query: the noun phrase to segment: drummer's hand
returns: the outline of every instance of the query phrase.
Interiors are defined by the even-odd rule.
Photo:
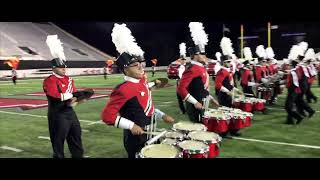
[[[132,134],[135,135],[142,135],[144,132],[144,130],[139,126],[135,124],[134,125],[131,130]]]
[[[218,101],[214,99],[211,100],[213,106],[215,107],[219,107],[220,105]]]
[[[170,123],[170,124],[174,122],[174,119],[170,116],[165,114],[164,116],[163,114],[162,120],[163,118],[164,122],[169,123]]]
[[[161,81],[159,80],[155,80],[155,85],[160,85],[161,83]]]
[[[203,108],[202,104],[198,102],[195,104],[194,103],[195,108],[199,110],[202,110]]]

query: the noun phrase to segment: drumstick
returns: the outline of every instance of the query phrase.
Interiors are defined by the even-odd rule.
[[[155,142],[160,138],[165,135],[166,132],[167,134],[167,131],[164,131],[162,132],[156,136],[146,142],[146,145],[149,145]]]
[[[144,131],[143,134],[152,135],[156,136],[157,135],[161,133],[162,132],[150,132]]]

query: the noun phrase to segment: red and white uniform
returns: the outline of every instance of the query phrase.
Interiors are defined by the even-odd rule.
[[[221,68],[219,72],[218,72],[215,80],[215,84],[216,92],[220,91],[225,92],[231,91],[234,87],[233,88],[234,83],[233,79],[233,75],[228,68],[222,67]]]
[[[73,79],[71,77],[65,76],[60,76],[54,73],[48,77],[44,80],[43,87],[44,91],[46,94],[46,95],[51,97],[54,98],[60,99],[61,101],[65,101],[70,99],[73,97],[72,93],[75,92],[76,92],[76,88],[75,88]]]
[[[209,76],[204,65],[200,63],[195,61],[191,61],[191,67],[187,68],[183,74],[179,84],[178,87],[178,93],[182,98],[183,100],[188,102],[192,104],[196,104],[197,102],[201,103],[203,98],[206,98],[209,94]]]
[[[295,68],[293,69],[291,69],[290,73],[287,77],[287,87],[289,92],[292,91],[293,91],[297,94],[300,94],[301,93],[301,89],[299,85],[299,76],[297,72],[297,69]]]
[[[151,92],[147,83],[146,82],[145,78],[140,79],[136,79],[131,77],[125,76],[125,82],[117,86],[113,91],[110,96],[110,100],[109,101],[103,110],[101,115],[102,119],[105,123],[109,125],[113,125],[119,128],[126,129],[131,129],[135,123],[136,124],[143,128],[150,124],[151,116],[155,113],[154,105],[152,99]]]
[[[249,69],[245,67],[244,68],[243,67],[244,71],[241,76],[241,85],[242,87],[246,87],[255,85],[254,79],[253,76],[253,72]]]

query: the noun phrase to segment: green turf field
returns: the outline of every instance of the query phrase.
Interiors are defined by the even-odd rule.
[[[319,103],[310,105],[317,111],[314,117],[310,119],[306,118],[300,125],[285,125],[286,112],[283,108],[285,98],[285,94],[281,94],[278,100],[277,104],[269,108],[266,115],[259,112],[255,114],[252,126],[243,129],[241,138],[246,138],[287,143],[300,144],[314,146],[314,148],[258,142],[247,141],[235,139],[225,139],[222,143],[221,152],[219,158],[234,158],[261,157],[266,158],[277,157],[288,157],[292,158],[299,157],[320,157],[320,138],[319,134],[320,126]],[[49,136],[48,131],[48,125],[46,117],[47,108],[44,108],[20,112],[15,109],[0,109],[0,146],[6,146],[18,148],[23,150],[23,152],[17,152],[0,149],[0,157],[5,158],[50,158],[52,153],[50,141],[45,139],[38,139],[38,136]],[[89,101],[76,107],[75,110],[80,120],[83,131],[82,135],[85,151],[85,155],[94,158],[125,158],[126,154],[122,142],[122,130],[99,123],[89,124],[100,120],[100,114],[109,98],[102,98]],[[169,81],[173,86],[159,90],[153,90],[153,99],[155,106],[170,115],[174,117],[177,122],[182,121],[188,121],[187,116],[179,113],[178,104],[176,98],[176,92],[175,81]],[[18,80],[18,84],[14,87],[10,81],[0,81],[0,96],[4,97],[42,99],[46,97],[15,96],[13,95],[42,91],[42,79],[35,79],[33,80]],[[102,76],[75,77],[75,87],[86,87],[99,88],[104,87],[108,88],[113,87],[123,81],[122,75],[110,75],[106,81]],[[320,98],[320,91],[315,82],[312,89],[315,94]],[[164,128],[169,128],[172,126],[160,122],[157,127]],[[157,73],[155,77],[166,77],[166,73]],[[67,157],[70,157],[69,151],[65,143],[65,153]],[[153,79],[150,73],[148,79]],[[31,114],[36,116],[29,116],[25,114]],[[212,86],[211,91],[214,92]]]

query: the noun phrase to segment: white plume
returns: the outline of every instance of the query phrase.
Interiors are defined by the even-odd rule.
[[[66,61],[66,60],[63,47],[61,42],[57,35],[48,35],[46,41],[48,47],[49,47],[51,54],[53,57],[54,58],[58,58],[62,60]]]
[[[303,41],[299,43],[298,46],[300,46],[302,48],[303,52],[303,55],[305,53],[308,48],[308,43]]]
[[[189,25],[190,30],[192,38],[196,46],[197,45],[201,45],[203,48],[205,44],[206,46],[208,42],[208,35],[205,33],[204,28],[202,23],[198,22],[190,22]]]
[[[232,47],[232,44],[230,39],[226,37],[224,37],[221,39],[220,46],[222,50],[222,53],[225,55],[227,55],[231,57],[234,51]]]
[[[312,59],[310,60],[315,59],[315,53],[313,48],[310,48],[306,51],[305,56],[306,61],[307,60]]]
[[[272,47],[268,47],[267,46],[266,51],[267,58],[271,59],[275,59],[274,58],[275,55],[273,50]]]
[[[116,50],[121,54],[125,52],[131,55],[142,56],[142,58],[144,53],[143,51],[138,45],[136,42],[135,38],[132,35],[130,29],[129,30],[126,26],[126,24],[119,24],[115,23],[111,34],[112,38],[112,41],[116,47]]]
[[[262,58],[266,58],[266,52],[263,45],[260,45],[256,47],[256,53],[258,56],[258,57]]]
[[[251,60],[252,58],[252,53],[250,47],[244,47],[243,52],[244,50],[244,56],[246,60]]]
[[[290,50],[288,57],[288,59],[292,60],[296,60],[299,55],[303,56],[304,55],[303,50],[300,46],[296,45],[293,45]]]
[[[181,43],[179,46],[180,54],[180,56],[186,57],[186,44],[185,43]]]
[[[221,61],[221,57],[222,55],[220,52],[216,52],[215,54],[215,58],[216,57],[218,61]]]

